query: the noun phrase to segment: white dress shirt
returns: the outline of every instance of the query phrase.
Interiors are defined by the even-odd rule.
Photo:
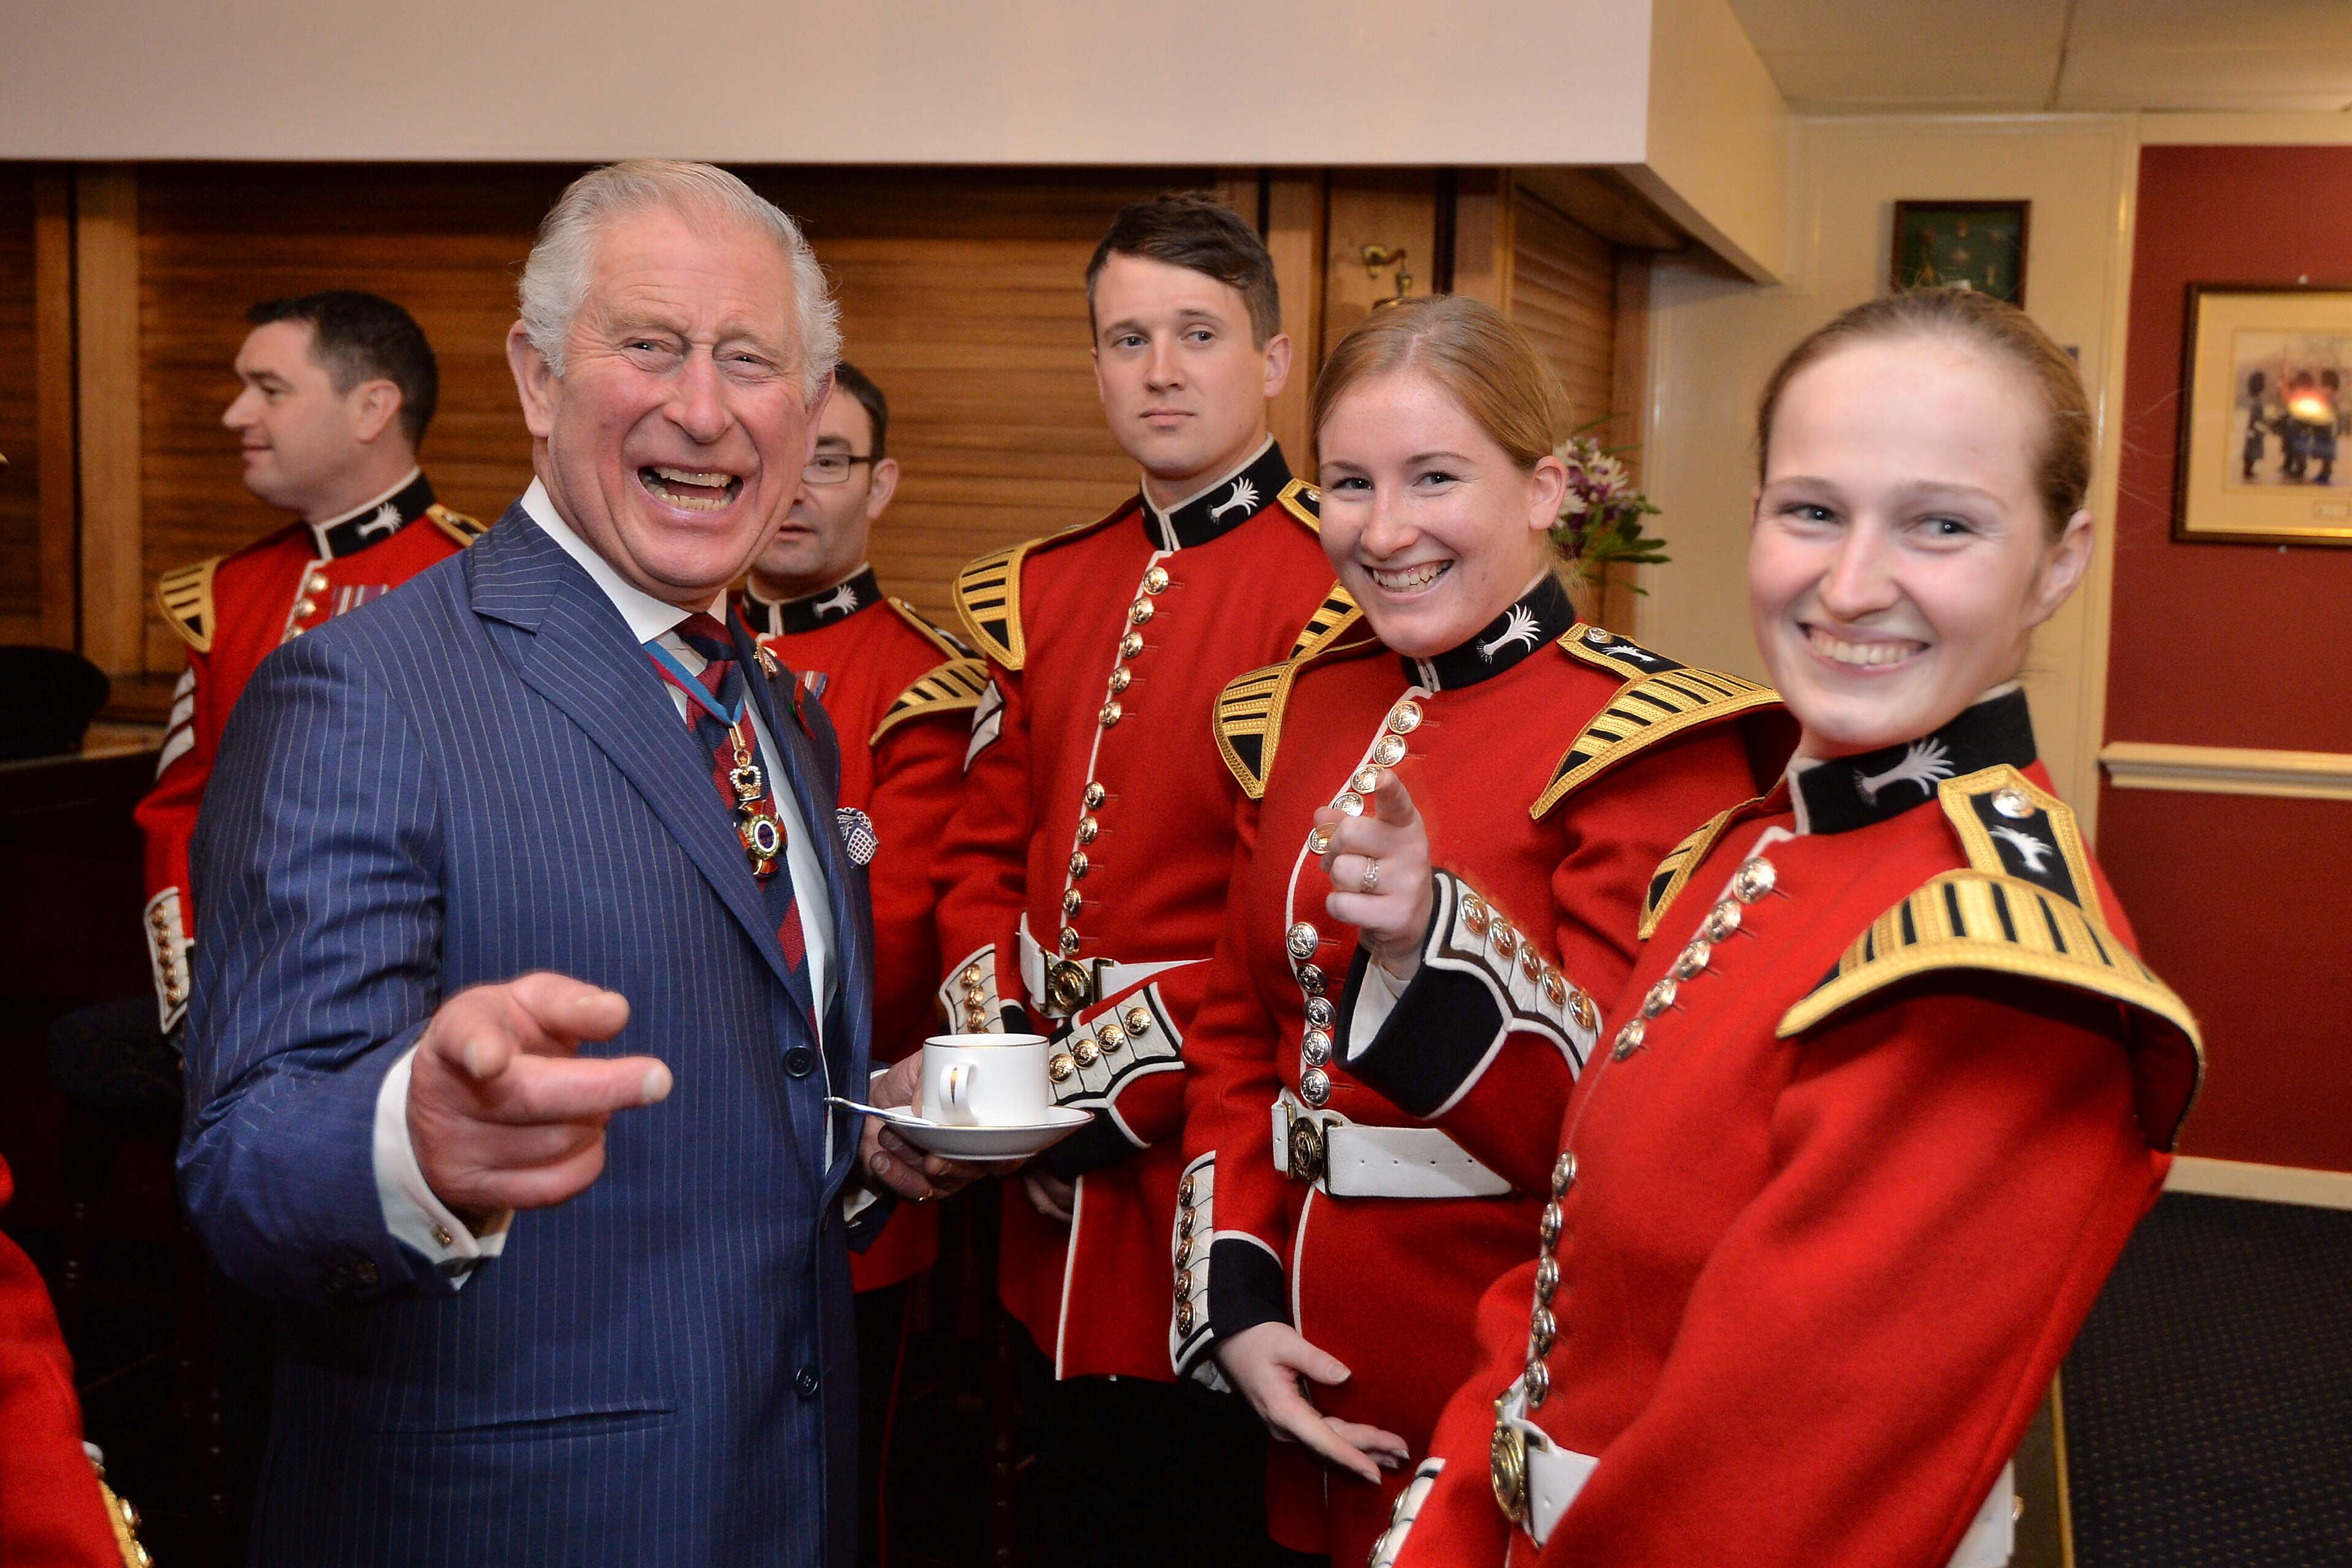
[[[391,1234],[434,1262],[459,1285],[477,1262],[501,1253],[513,1216],[503,1212],[472,1231],[436,1197],[425,1180],[409,1135],[406,1109],[415,1047],[411,1047],[388,1073],[378,1096],[373,1139],[373,1165],[384,1220]],[[805,940],[807,977],[817,1008],[818,1030],[836,981],[831,959],[835,936],[822,865],[785,770],[777,763],[777,746],[755,703],[748,706],[779,820],[787,833],[786,860]],[[586,571],[621,615],[639,643],[657,642],[693,674],[706,663],[677,632],[693,612],[658,600],[626,581],[558,516],[543,486],[535,479],[520,502],[527,516]],[[682,721],[690,716],[688,694],[664,683]],[[724,591],[707,607],[715,619],[726,620]],[[833,1117],[826,1115],[825,1163],[832,1162]],[[829,1071],[819,1050],[820,1070]]]

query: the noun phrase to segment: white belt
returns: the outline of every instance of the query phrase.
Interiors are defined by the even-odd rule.
[[[1163,971],[1207,961],[1196,959],[1130,964],[1097,958],[1085,964],[1094,991],[1089,1006],[1118,997]],[[1024,913],[1020,918],[1017,933],[1019,966],[1027,999],[1043,1015],[1064,1016],[1048,1003],[1047,971],[1055,958],[1031,936]]]
[[[1540,1549],[1598,1467],[1598,1458],[1559,1447],[1538,1427],[1525,1417],[1525,1388],[1516,1383],[1496,1405],[1497,1418],[1490,1461],[1496,1499]],[[1948,1568],[2005,1568],[2014,1549],[2014,1464],[2006,1465],[1949,1561]]]
[[[1339,1197],[1460,1198],[1502,1196],[1512,1190],[1510,1183],[1435,1127],[1359,1124],[1330,1113],[1309,1111],[1286,1087],[1272,1107],[1273,1160],[1277,1170]]]

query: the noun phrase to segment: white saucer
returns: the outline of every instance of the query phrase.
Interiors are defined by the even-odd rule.
[[[1087,1124],[1091,1113],[1080,1109],[1056,1108],[1047,1112],[1047,1119],[1038,1124],[1016,1125],[970,1125],[936,1123],[904,1111],[877,1112],[893,1130],[919,1148],[951,1158],[975,1162],[1003,1162],[1025,1158],[1052,1145]]]

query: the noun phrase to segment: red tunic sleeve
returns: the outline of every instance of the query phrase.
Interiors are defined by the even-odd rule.
[[[31,1261],[11,1240],[0,1236],[0,1563],[16,1568],[120,1568],[123,1559],[93,1467],[82,1447],[82,1428],[68,1356],[47,1294]],[[5,1207],[13,1186],[5,1165],[0,1165],[0,1208]]]

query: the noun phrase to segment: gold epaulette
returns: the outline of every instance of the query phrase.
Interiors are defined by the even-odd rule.
[[[1744,809],[1736,806],[1717,814],[1676,845],[1660,862],[1647,885],[1637,935],[1644,942],[1652,936],[1665,911],[1685,888],[1695,870],[1703,862],[1736,811]]]
[[[869,745],[879,741],[886,733],[909,718],[976,708],[989,683],[988,668],[981,659],[966,655],[947,660],[917,679],[893,700],[869,738]]]
[[[1284,488],[1278,497],[1279,504],[1296,518],[1319,536],[1319,505],[1321,497],[1319,489],[1304,478],[1293,478]]]
[[[1295,659],[1248,672],[1227,684],[1218,697],[1215,720],[1216,740],[1221,755],[1247,798],[1260,800],[1278,745],[1283,709],[1290,685],[1302,665]]]
[[[435,502],[427,507],[425,515],[441,532],[462,548],[467,547],[488,532],[489,526],[475,518]]]
[[[197,653],[210,653],[215,618],[213,586],[216,569],[222,558],[216,557],[163,573],[158,580],[156,599],[166,622]]]
[[[1028,554],[1076,538],[1133,514],[1133,502],[1103,517],[981,557],[966,565],[953,586],[957,609],[980,653],[1009,671],[1019,671],[1026,659],[1019,601],[1021,568]]]
[[[1009,671],[1021,669],[1025,656],[1025,643],[1019,617],[1018,583],[1021,562],[1036,541],[1033,540],[978,558],[967,565],[959,575],[954,589],[956,607],[973,642],[983,653]]]
[[[1360,619],[1361,612],[1346,591],[1335,582],[1323,601],[1298,633],[1288,656],[1293,660],[1309,656],[1329,646]]]
[[[973,655],[973,649],[905,601],[893,596],[886,596],[886,601],[903,622],[951,659],[971,659]]]
[[[1530,809],[1531,819],[1539,820],[1561,800],[1592,778],[1648,747],[1685,731],[1780,703],[1775,690],[1726,673],[1684,665],[1608,632],[1579,623],[1558,640],[1558,646],[1573,658],[1626,678],[1622,685],[1570,745],[1556,767],[1551,779]]]
[[[2105,922],[2097,885],[2070,808],[2004,764],[1939,784],[1939,801],[1968,852],[1970,866],[1939,874],[1882,914],[1843,954],[1830,975],[1780,1019],[1779,1037],[1794,1037],[1890,985],[1937,970],[1977,970],[2010,974],[2110,998],[2126,1006],[2133,1047],[2174,1057],[2173,1071],[2157,1072],[2154,1096],[2142,1096],[2143,1126],[2158,1147],[2169,1147],[2202,1080],[2201,1031],[2185,1002],[2147,967]]]

